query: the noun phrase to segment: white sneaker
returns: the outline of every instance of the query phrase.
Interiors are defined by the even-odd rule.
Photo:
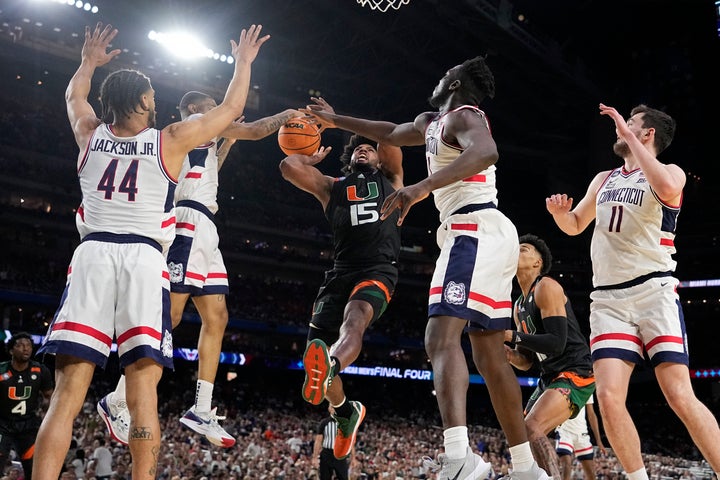
[[[430,472],[435,473],[439,472],[437,476],[437,480],[483,480],[487,478],[492,471],[492,467],[490,463],[484,461],[480,455],[473,453],[472,449],[468,446],[466,457],[458,459],[451,459],[447,458],[446,454],[439,454],[436,461],[428,457],[423,457],[423,464]]]
[[[549,480],[553,477],[548,476],[544,469],[540,468],[536,461],[530,469],[530,470],[521,472],[513,471],[510,473],[509,478],[512,480]]]
[[[109,431],[113,439],[124,445],[128,445],[130,421],[130,413],[125,401],[114,401],[114,394],[111,392],[101,399],[97,405],[97,410]]]
[[[209,412],[197,412],[194,405],[181,417],[180,422],[192,430],[205,436],[209,442],[216,445],[226,447],[232,447],[237,440],[232,436],[219,425],[218,420],[224,420],[226,417],[216,416],[216,407]]]

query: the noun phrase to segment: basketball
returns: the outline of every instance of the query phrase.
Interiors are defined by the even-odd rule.
[[[282,151],[287,155],[297,154],[308,155],[314,154],[320,146],[321,136],[318,128],[315,124],[311,123],[309,119],[301,117],[297,117],[289,120],[278,130],[278,143]]]

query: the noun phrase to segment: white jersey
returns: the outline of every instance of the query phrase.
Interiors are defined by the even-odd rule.
[[[433,191],[434,200],[440,215],[440,221],[443,222],[454,212],[465,205],[491,203],[497,204],[497,190],[495,184],[495,173],[496,167],[493,165],[477,174]],[[426,154],[428,173],[430,175],[446,167],[454,161],[464,150],[459,145],[448,143],[443,137],[443,133],[448,114],[464,109],[471,109],[480,116],[489,131],[490,129],[484,112],[475,106],[463,105],[433,119],[428,125],[425,132]]]
[[[78,173],[82,195],[82,202],[76,213],[76,224],[81,239],[92,233],[104,233],[137,235],[156,241],[164,253],[175,237],[174,193],[177,182],[166,170],[160,154],[161,131],[148,128],[131,137],[118,137],[113,134],[108,124],[101,124],[95,131],[78,165]]]
[[[674,242],[676,225],[680,207],[667,205],[658,198],[640,168],[629,172],[620,167],[610,173],[598,191],[596,197],[596,220],[591,246],[591,255],[593,270],[593,285],[597,287],[621,284],[655,272],[673,272],[677,263],[671,258],[675,251]]]
[[[588,399],[585,405],[581,408],[576,417],[568,419],[557,428],[565,435],[580,435],[588,433],[588,425],[586,419],[586,408],[589,404],[593,409],[594,399],[594,395],[591,395]]]
[[[177,189],[175,198],[176,202],[184,200],[192,200],[200,203],[205,206],[214,214],[218,211],[217,197],[218,185],[218,167],[217,146],[215,140],[197,147],[186,156],[179,178],[180,182]],[[189,120],[203,115],[202,114],[193,114],[185,120]]]

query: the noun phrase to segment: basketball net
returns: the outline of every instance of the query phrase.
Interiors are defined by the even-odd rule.
[[[403,5],[409,4],[410,0],[357,0],[357,3],[364,7],[369,6],[373,10],[378,10],[381,12],[386,12],[390,8],[397,10]]]

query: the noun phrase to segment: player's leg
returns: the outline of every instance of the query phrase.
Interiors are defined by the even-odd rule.
[[[44,417],[35,442],[35,461],[33,467],[33,480],[39,480],[58,479],[72,438],[73,424],[84,402],[86,394],[92,380],[95,364],[72,356],[58,354],[56,358],[55,375],[56,385],[47,411]]]
[[[553,478],[560,478],[560,469],[559,460],[554,447],[547,435],[557,426],[561,424],[571,416],[573,405],[570,401],[568,389],[572,387],[565,386],[565,389],[548,388],[539,397],[525,418],[529,442],[535,458],[540,466]]]
[[[171,314],[172,328],[174,329],[181,323],[183,314],[188,300],[190,297],[190,293],[183,292],[179,292],[171,291],[170,296],[171,306],[170,310]]]
[[[157,466],[160,450],[161,434],[157,408],[157,386],[162,375],[163,367],[151,358],[142,358],[125,367],[126,377],[126,397],[132,420],[130,429],[129,442],[130,451],[132,456],[132,478],[140,480],[154,480],[157,476]]]
[[[0,426],[0,475],[4,475],[7,467],[9,463],[10,453],[14,445],[13,433],[7,428],[10,425],[6,425],[4,420]]]
[[[662,363],[655,368],[656,377],[668,404],[683,422],[695,444],[715,472],[720,472],[720,429],[714,416],[706,406],[695,396],[692,386],[687,365],[675,363]]]
[[[647,294],[642,285],[626,289],[608,290],[596,290],[591,293],[591,303],[590,324],[591,330],[590,341],[596,384],[596,392],[606,434],[615,454],[631,480],[647,479],[647,474],[641,453],[641,447],[639,435],[626,406],[626,402],[630,378],[636,364],[644,362],[643,342],[636,323],[625,321],[629,312],[642,315],[643,304],[648,301]]]
[[[331,346],[329,350],[331,362],[335,364],[333,370],[337,373],[354,362],[360,354],[362,347],[364,334],[368,327],[381,316],[390,302],[397,276],[394,267],[388,276],[369,274],[355,284],[349,295],[349,300],[344,308],[343,319],[340,329],[338,338]],[[328,387],[326,397],[335,408],[338,415],[342,416],[342,410],[337,410],[345,398],[342,383],[333,381]]]
[[[313,305],[313,312],[308,331],[307,344],[303,357],[303,364],[305,371],[305,379],[302,389],[302,393],[304,400],[317,406],[324,401],[329,387],[335,382],[334,392],[342,392],[342,383],[339,378],[335,378],[340,369],[346,367],[330,357],[330,346],[338,341],[350,293],[354,285],[353,278],[349,272],[339,272],[335,270],[326,272],[324,281],[319,290]]]
[[[564,453],[557,452],[559,457],[559,463],[561,472],[561,476],[562,480],[570,480],[572,471],[572,462],[573,458],[572,454],[568,454],[567,452],[562,452]]]
[[[181,419],[181,423],[202,434],[213,444],[226,447],[232,447],[235,443],[235,438],[222,428],[218,422],[221,418],[217,416],[212,406],[212,396],[218,368],[224,334],[228,321],[228,313],[224,294],[194,296],[193,301],[200,313],[202,324],[198,341],[198,375],[194,405],[189,409]]]
[[[640,439],[636,428],[626,407],[626,401],[630,377],[634,367],[633,363],[615,358],[601,358],[594,361],[593,365],[596,381],[596,392],[606,434],[615,454],[626,472],[635,472],[645,468],[641,453]]]
[[[584,473],[584,480],[596,480],[595,463],[594,458],[590,457],[592,458],[586,459],[588,458],[582,459],[578,458],[581,464],[582,469]],[[568,478],[563,480],[569,480]]]
[[[202,381],[208,387],[207,391],[202,391],[198,385],[198,394],[195,400],[196,411],[209,412],[211,408],[212,390],[217,373],[225,330],[228,323],[228,313],[225,295],[219,294],[217,295],[206,295],[193,297],[193,301],[200,314],[202,323],[198,341],[198,382]]]
[[[688,356],[683,313],[676,290],[678,279],[665,277],[647,281],[646,289],[650,298],[644,309],[645,315],[640,325],[644,341],[647,346],[651,361],[655,367],[656,378],[668,404],[683,422],[695,444],[716,473],[720,472],[720,429],[714,416],[696,396],[693,390],[688,369],[689,360]]]

